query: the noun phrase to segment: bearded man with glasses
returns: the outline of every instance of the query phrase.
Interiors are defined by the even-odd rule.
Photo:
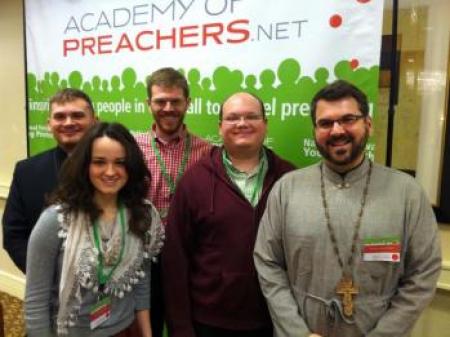
[[[433,297],[441,265],[440,241],[433,211],[422,189],[413,178],[401,172],[373,163],[365,154],[365,146],[372,129],[366,94],[346,81],[337,81],[321,89],[312,100],[311,111],[316,145],[324,159],[318,163],[286,175],[276,183],[269,197],[266,210],[260,224],[254,255],[262,290],[267,300],[274,325],[274,337],[406,337],[423,310]]]

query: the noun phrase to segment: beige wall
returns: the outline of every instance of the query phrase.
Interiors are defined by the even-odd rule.
[[[0,95],[2,122],[0,133],[0,216],[3,212],[4,202],[9,186],[15,162],[20,159],[26,157],[25,116],[25,97],[23,39],[22,1],[12,0],[1,0],[0,5],[0,43],[1,47],[0,66]],[[22,295],[24,283],[23,275],[13,264],[4,250],[0,249],[0,289],[5,290],[15,295]]]
[[[2,0],[0,3],[0,42],[1,46],[0,67],[0,101],[2,105],[2,126],[0,134],[0,143],[2,151],[0,157],[0,186],[4,187],[9,185],[14,164],[17,159],[26,157],[25,119],[24,64],[22,28],[22,8],[21,1],[13,0]]]
[[[4,208],[4,202],[15,162],[26,156],[25,109],[23,45],[22,31],[22,6],[21,1],[13,0],[0,0],[0,45],[2,45],[2,53],[0,59],[0,102],[2,102],[2,118],[3,122],[0,131],[0,216]],[[417,324],[412,337],[434,337],[441,336],[450,330],[450,249],[448,245],[443,245],[445,263],[440,285],[443,289],[439,290],[431,305]],[[19,297],[23,296],[24,283],[23,276],[13,265],[6,253],[0,248],[0,290],[8,292]],[[450,226],[444,224],[441,228],[442,243],[450,243]]]

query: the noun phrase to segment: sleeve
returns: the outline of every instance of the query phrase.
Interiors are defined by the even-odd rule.
[[[151,219],[151,223],[150,228],[147,233],[144,245],[144,250],[147,255],[143,262],[143,270],[146,276],[136,285],[134,295],[136,306],[136,310],[141,310],[150,309],[151,285],[151,261],[156,258],[160,254],[164,241],[164,229],[159,215],[157,210],[149,200],[144,200],[144,203],[148,206],[149,212],[149,216]]]
[[[262,291],[266,298],[271,317],[274,325],[274,336],[279,337],[304,337],[309,336],[310,332],[304,320],[301,315],[296,301],[292,293],[288,277],[283,246],[283,235],[284,219],[281,181],[277,181],[268,198],[267,207],[261,220],[256,241],[254,253],[254,259]]]
[[[145,277],[141,279],[135,287],[133,292],[135,304],[135,311],[150,309],[150,280],[151,276],[150,259],[145,259],[143,263],[143,267],[142,269],[145,273]]]
[[[191,214],[188,200],[189,196],[184,187],[185,180],[182,179],[178,185],[172,200],[168,217],[168,222],[166,226],[166,240],[164,248],[162,252],[162,270],[164,289],[164,297],[166,312],[166,316],[170,337],[195,337],[192,319],[191,308],[191,303],[189,291],[190,255],[192,251],[192,244]]]
[[[152,219],[149,233],[148,252],[150,258],[155,259],[159,256],[164,245],[165,235],[165,230],[160,216],[157,210],[153,204],[149,201],[147,201],[150,208],[151,219]]]
[[[28,223],[26,216],[26,209],[21,194],[19,180],[20,182],[19,175],[20,163],[15,168],[11,185],[4,212],[2,221],[3,225],[3,246],[17,267],[25,274],[26,262],[26,256],[28,240],[31,231],[32,225]]]
[[[43,212],[31,234],[28,251],[26,282],[25,305],[25,319],[27,331],[27,335],[30,337],[52,336],[52,328],[51,305],[55,302],[52,295],[57,287],[55,283],[56,278],[60,247],[60,240],[58,236],[58,227],[57,212],[54,207],[50,207]]]
[[[373,330],[368,333],[366,337],[400,337],[407,336],[423,310],[433,298],[441,267],[441,260],[440,241],[436,222],[433,211],[424,193],[420,190],[419,192],[413,191],[407,193],[410,197],[406,209],[406,222],[405,227],[406,243],[404,273],[400,279],[397,291],[390,301],[389,308],[380,319]]]

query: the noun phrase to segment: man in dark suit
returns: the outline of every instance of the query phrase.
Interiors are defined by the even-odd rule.
[[[92,103],[89,97],[82,91],[75,89],[63,89],[51,98],[49,104],[50,109],[48,121],[48,128],[57,143],[56,147],[35,156],[19,161],[16,165],[2,221],[3,225],[3,246],[19,269],[25,274],[27,246],[30,234],[44,207],[46,196],[56,187],[59,168],[67,156],[74,148],[85,132],[96,120]]]

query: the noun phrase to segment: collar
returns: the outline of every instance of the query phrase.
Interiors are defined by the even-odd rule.
[[[352,169],[343,175],[339,173],[334,171],[330,168],[322,161],[321,165],[323,166],[324,177],[328,180],[338,188],[348,188],[358,181],[367,176],[369,168],[369,160],[366,156],[359,166]]]
[[[55,152],[56,152],[58,156],[65,157],[67,156],[67,152],[61,148],[59,145],[55,147]]]
[[[222,155],[222,160],[224,164],[225,167],[231,171],[231,173],[238,175],[243,175],[243,174],[249,177],[250,177],[258,173],[261,167],[267,163],[267,155],[264,147],[262,147],[259,157],[259,162],[254,169],[250,172],[246,173],[239,170],[233,165],[231,160],[225,148],[223,148]]]
[[[59,169],[63,162],[64,162],[68,155],[69,154],[60,147],[61,146],[56,146],[54,153],[55,157],[56,164],[58,169]]]
[[[187,132],[187,129],[185,124],[182,125],[178,132],[172,135],[167,139],[168,138],[162,138],[158,131],[156,129],[156,124],[153,124],[151,130],[151,136],[157,140],[160,143],[164,145],[172,144],[173,143],[177,143],[186,136]]]

